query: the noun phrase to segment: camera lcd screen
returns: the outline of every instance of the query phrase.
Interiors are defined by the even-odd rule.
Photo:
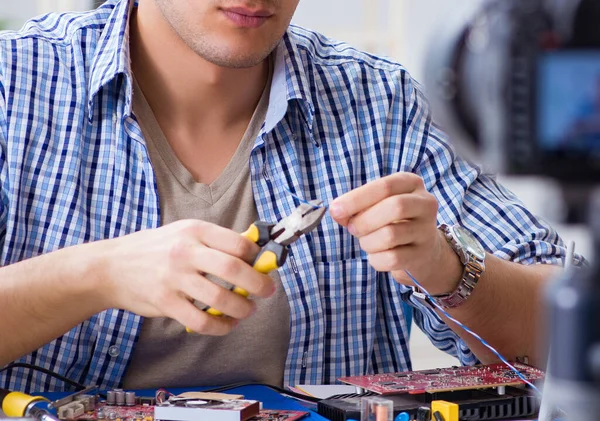
[[[569,50],[544,54],[539,62],[537,92],[537,129],[538,147],[540,152],[556,156],[571,157],[582,156],[595,159],[600,158],[600,51]]]

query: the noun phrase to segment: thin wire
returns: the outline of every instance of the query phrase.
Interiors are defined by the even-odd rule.
[[[329,207],[328,204],[315,205],[315,204],[308,201],[295,194],[290,190],[288,188],[284,187],[284,188],[290,195],[296,199],[301,203],[306,204],[312,206],[316,209],[322,208],[326,208],[327,209]]]
[[[500,353],[477,334],[467,327],[462,323],[454,318],[443,308],[439,305],[427,291],[413,276],[407,269],[406,273],[417,287],[428,297],[430,302],[450,320],[458,325],[478,340],[491,351],[508,367],[519,376],[518,377],[528,385],[537,393],[541,395],[540,390],[532,383],[518,370],[505,359]]]
[[[284,190],[301,203],[306,204],[312,206],[316,209],[323,208],[328,209],[330,204],[324,203],[320,205],[314,205],[316,204],[310,202],[294,193],[280,180],[282,179],[277,179],[278,182]]]

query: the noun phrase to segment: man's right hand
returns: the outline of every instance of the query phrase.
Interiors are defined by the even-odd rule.
[[[204,274],[211,274],[242,288],[257,297],[269,297],[276,291],[272,278],[253,269],[251,264],[260,249],[257,245],[233,231],[200,220],[181,220],[156,229],[142,231],[122,237],[90,244],[98,257],[95,265],[98,271],[102,299],[105,307],[124,309],[146,317],[169,317],[199,333],[209,335],[225,335],[237,324],[237,320],[246,318],[254,312],[255,303],[208,280]],[[227,317],[215,317],[197,308],[190,300],[196,300],[223,312]]]

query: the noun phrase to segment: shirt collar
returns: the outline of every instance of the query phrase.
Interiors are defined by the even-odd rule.
[[[129,39],[129,20],[132,8],[135,6],[136,0],[108,0],[108,5],[112,4],[114,8],[101,34],[92,64],[89,86],[88,117],[92,118],[95,99],[101,88],[114,80],[120,75],[125,75],[126,102],[124,112],[126,116],[131,114],[132,100],[132,90]],[[314,116],[314,108],[310,93],[310,86],[305,74],[305,67],[291,26],[286,32],[276,50],[274,70],[269,105],[263,131],[269,132],[285,117],[290,101],[297,100],[301,106],[308,127],[311,128]]]
[[[130,77],[131,73],[130,64],[129,37],[129,18],[131,10],[134,4],[134,0],[110,0],[106,3],[115,6],[100,36],[92,63],[89,84],[88,117],[91,121],[93,114],[94,102],[98,93],[102,87],[112,81],[119,75],[125,75],[127,81],[128,91],[126,97],[126,114],[130,114],[131,110],[132,87]]]
[[[265,121],[264,132],[270,132],[280,120],[281,121],[287,111],[290,101],[297,100],[304,114],[309,130],[312,126],[314,115],[314,107],[310,93],[310,86],[307,80],[306,76],[298,47],[295,41],[295,37],[291,26],[286,32],[275,52],[275,61],[268,112]]]

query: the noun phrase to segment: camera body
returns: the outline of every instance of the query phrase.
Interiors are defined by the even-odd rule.
[[[432,50],[426,72],[426,83],[437,119],[464,155],[478,158],[488,170],[495,173],[546,176],[565,184],[588,185],[600,182],[600,23],[600,2],[596,0],[497,0],[485,3],[466,27],[461,21],[459,30],[449,22],[446,32],[439,35]]]

